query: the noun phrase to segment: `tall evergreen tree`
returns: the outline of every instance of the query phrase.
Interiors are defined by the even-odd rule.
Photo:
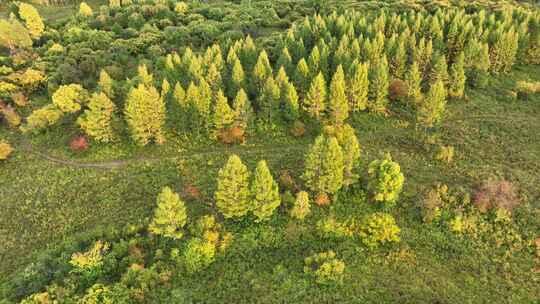
[[[250,204],[249,177],[249,171],[238,156],[234,154],[229,157],[229,158],[225,166],[219,170],[217,189],[215,193],[215,200],[218,208],[225,218],[237,218],[245,216],[248,213]]]
[[[442,79],[431,85],[431,86],[427,95],[425,99],[422,101],[417,110],[417,122],[421,125],[425,127],[432,127],[441,120],[445,109],[446,101],[446,91]]]
[[[389,84],[388,64],[386,59],[383,55],[383,59],[379,61],[379,63],[372,67],[372,69],[369,74],[370,78],[369,94],[370,98],[368,105],[368,109],[377,112],[384,111],[386,108]]]
[[[99,77],[98,86],[98,88],[110,98],[114,98],[113,81],[112,79],[109,75],[105,70],[101,70]]]
[[[259,97],[258,103],[260,116],[265,122],[269,123],[273,121],[273,119],[277,117],[276,114],[278,113],[280,101],[280,89],[275,80],[271,77],[269,77],[262,87],[262,91]]]
[[[30,35],[34,39],[39,39],[45,30],[45,26],[41,17],[37,9],[30,4],[22,2],[17,2],[16,4],[18,7],[18,14],[24,22],[27,29]]]
[[[178,81],[175,85],[173,93],[174,100],[184,109],[187,108],[186,99],[186,92],[182,86]]]
[[[277,67],[284,67],[287,73],[289,73],[293,72],[293,67],[292,58],[287,47],[284,47],[281,52],[279,57],[277,61]]]
[[[352,111],[361,111],[366,109],[368,101],[369,84],[368,65],[355,62],[353,65],[353,72],[352,76],[349,80],[347,92],[348,93],[349,107]]]
[[[230,126],[233,122],[235,118],[235,113],[230,107],[227,99],[221,89],[216,93],[214,110],[213,117],[213,124],[214,130],[219,131],[226,127]]]
[[[296,121],[299,117],[299,110],[298,95],[294,84],[289,82],[290,83],[285,84],[285,88],[282,94],[282,101],[284,108],[284,119],[290,122]]]
[[[241,88],[245,88],[246,84],[245,83],[245,74],[241,63],[239,59],[235,59],[230,78],[231,82],[229,86],[230,88],[230,93],[229,91],[230,96],[234,96]]]
[[[180,198],[178,194],[173,192],[169,187],[164,187],[157,198],[157,208],[155,209],[153,219],[149,226],[149,231],[154,234],[174,239],[181,239],[184,234],[183,228],[187,222],[187,211],[184,203]]]
[[[455,61],[452,65],[450,69],[450,80],[449,84],[448,93],[450,97],[458,98],[462,98],[464,96],[464,92],[466,80],[465,72],[464,67],[464,53],[460,52],[457,56]]]
[[[295,199],[294,205],[290,212],[291,217],[296,218],[294,219],[302,220],[311,212],[310,208],[309,195],[306,191],[301,191],[297,193],[296,201]]]
[[[433,59],[431,64],[431,68],[429,76],[429,84],[433,84],[440,80],[446,85],[447,84],[449,79],[448,70],[446,59],[444,55],[436,53],[435,55],[434,53]]]
[[[422,76],[417,63],[413,62],[405,76],[405,81],[407,85],[408,93],[407,91],[407,96],[414,104],[419,103],[422,98],[421,84],[422,80]]]
[[[253,71],[253,78],[252,87],[255,92],[257,88],[263,87],[268,78],[272,76],[272,68],[269,61],[267,53],[263,50],[261,51],[256,64]]]
[[[343,163],[344,167],[343,180],[343,185],[348,186],[355,183],[358,179],[357,173],[355,172],[357,167],[360,156],[360,145],[354,129],[350,125],[346,124],[341,128],[340,135],[339,133],[337,137],[343,152]]]
[[[94,93],[91,97],[87,108],[84,112],[77,120],[77,122],[87,135],[101,142],[109,142],[113,140],[114,136],[112,125],[112,118],[115,107],[114,103],[103,93]]]
[[[298,89],[302,92],[306,92],[308,89],[310,82],[310,70],[305,59],[301,58],[296,67],[295,73],[294,75],[294,79]]]
[[[312,82],[309,90],[303,102],[303,109],[312,117],[317,119],[321,119],[323,115],[326,108],[327,94],[326,83],[322,72],[318,72],[320,73],[314,78]]]
[[[233,106],[235,118],[236,125],[240,126],[245,129],[250,125],[254,117],[254,112],[250,101],[249,100],[247,95],[243,89],[240,89],[237,94],[233,102]]]
[[[341,125],[348,118],[349,114],[348,100],[346,95],[345,78],[343,69],[341,65],[339,65],[332,79],[330,86],[330,90],[328,100],[329,118],[333,125]]]
[[[251,185],[251,190],[252,196],[251,207],[253,214],[257,217],[256,222],[267,220],[272,215],[274,211],[281,203],[281,198],[280,198],[278,185],[272,176],[265,160],[260,160],[254,173],[253,181]]]
[[[311,147],[305,159],[305,169],[302,177],[305,181],[308,188],[314,192],[321,194],[335,194],[343,186],[343,171],[344,167],[343,160],[343,153],[336,138],[324,135],[321,135],[316,138],[315,142]]]
[[[163,143],[165,139],[163,132],[163,127],[165,120],[165,104],[163,99],[158,92],[155,87],[139,84],[138,86],[131,89],[128,95],[124,113],[134,141],[140,145],[146,145],[150,140],[154,140],[158,143]]]

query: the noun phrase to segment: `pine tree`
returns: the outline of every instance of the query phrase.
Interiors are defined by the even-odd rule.
[[[345,78],[343,69],[341,65],[339,65],[332,79],[330,86],[330,90],[328,100],[329,118],[333,125],[341,125],[348,118],[349,114],[348,100],[346,95]]]
[[[88,109],[77,119],[77,122],[87,135],[101,142],[109,142],[113,140],[114,136],[112,125],[112,118],[115,107],[114,103],[102,92],[100,93],[94,93],[91,97],[88,105]]]
[[[349,80],[347,92],[348,93],[349,107],[352,111],[361,111],[366,109],[368,101],[369,84],[368,65],[355,62],[353,65],[353,75]]]
[[[272,176],[265,160],[261,160],[257,165],[251,186],[252,199],[251,206],[253,214],[257,217],[256,222],[260,222],[268,219],[272,215],[274,211],[281,203],[281,198],[280,198],[278,185]]]
[[[294,80],[296,84],[298,89],[302,92],[306,92],[309,86],[310,82],[310,70],[304,58],[303,58],[298,62],[294,75]]]
[[[160,235],[168,238],[177,239],[181,239],[184,234],[183,228],[187,222],[187,211],[184,203],[180,198],[178,194],[173,192],[170,187],[164,187],[157,198],[157,208],[155,209],[153,219],[149,226],[149,231],[153,234]]]
[[[284,67],[287,73],[291,73],[293,69],[292,58],[287,47],[284,47],[281,52],[280,55],[280,56],[277,61],[277,67]]]
[[[225,218],[236,218],[245,216],[249,210],[250,199],[249,182],[249,171],[238,156],[233,154],[229,158],[225,166],[219,170],[217,188],[215,195],[216,205]]]
[[[290,213],[291,217],[292,217],[299,220],[304,220],[307,215],[311,212],[310,207],[309,197],[308,193],[304,191],[301,191],[297,193],[296,199]]]
[[[182,86],[178,81],[175,85],[173,93],[174,100],[179,104],[182,109],[186,109],[187,108],[186,99],[186,92]]]
[[[220,89],[216,95],[216,98],[213,116],[213,124],[214,130],[218,131],[223,129],[229,126],[234,122],[235,114],[228,104],[228,100]]]
[[[245,87],[245,74],[241,63],[239,59],[236,59],[233,66],[231,75],[230,92],[229,92],[231,96],[234,96],[240,89]]]
[[[34,39],[39,39],[45,30],[45,26],[40,15],[36,8],[31,5],[27,3],[22,2],[18,2],[17,5],[19,10],[18,13],[21,19],[23,20],[30,35]]]
[[[342,150],[335,137],[320,135],[315,141],[308,153],[305,160],[305,170],[303,176],[302,176],[305,181],[308,188],[314,192],[321,194],[335,194],[343,186],[343,173],[344,167]]]
[[[284,107],[284,117],[286,121],[292,122],[296,121],[299,117],[299,110],[298,95],[295,86],[291,83],[286,83],[284,91],[282,94],[282,100]]]
[[[455,62],[452,65],[450,69],[450,80],[449,84],[448,93],[450,97],[458,98],[462,98],[464,96],[464,92],[466,80],[465,72],[464,67],[464,53],[460,52],[457,57]]]
[[[263,87],[268,78],[272,76],[272,68],[269,61],[267,53],[263,49],[259,56],[256,64],[253,71],[253,78],[252,87],[254,91],[258,88]]]
[[[247,95],[243,89],[240,89],[237,94],[233,102],[234,113],[236,125],[240,126],[245,129],[249,126],[254,116],[254,112],[250,101],[249,100]]]
[[[315,46],[312,50],[310,55],[308,59],[308,66],[310,67],[311,77],[312,78],[316,76],[319,73],[320,69],[320,60],[321,58],[319,50],[317,46]]]
[[[326,108],[327,94],[326,83],[322,72],[318,72],[320,73],[314,78],[312,82],[309,90],[304,100],[303,105],[304,110],[312,117],[320,120],[323,115]]]
[[[79,15],[81,15],[83,17],[90,17],[93,15],[93,11],[91,7],[85,2],[81,2],[79,8]]]
[[[211,63],[206,74],[205,79],[214,93],[221,89],[222,85],[223,86],[221,74],[218,68],[216,63]]]
[[[383,55],[383,59],[379,61],[379,63],[373,66],[370,72],[369,76],[371,77],[369,86],[370,92],[369,94],[370,98],[368,105],[368,107],[371,111],[380,112],[386,109],[389,84],[388,64],[386,59]]]
[[[392,61],[391,66],[391,74],[396,78],[402,79],[405,73],[406,66],[407,60],[407,52],[405,48],[405,43],[404,41],[400,41],[397,45],[393,53]]]
[[[432,127],[442,119],[442,116],[445,109],[446,101],[446,91],[443,82],[439,80],[431,86],[428,93],[426,97],[419,106],[417,110],[417,122],[421,125],[425,127]]]
[[[27,29],[17,20],[13,18],[14,19],[8,20],[0,19],[0,46],[3,46],[11,50],[18,48],[27,48],[31,47],[33,42],[29,33]]]
[[[98,88],[110,98],[114,98],[113,80],[105,70],[101,70],[100,72],[98,84]]]
[[[158,92],[155,87],[139,84],[139,86],[131,89],[128,95],[125,110],[125,115],[133,140],[140,145],[145,145],[152,139],[159,143],[163,143],[165,139],[163,132],[163,127],[165,119],[165,104],[163,99]]]
[[[149,86],[153,85],[153,75],[149,73],[147,68],[146,64],[143,64],[138,66],[138,79],[139,83],[144,85]]]
[[[280,98],[280,89],[275,80],[270,76],[264,84],[263,84],[261,93],[259,97],[258,103],[260,112],[260,116],[264,121],[268,123],[272,122],[278,112],[279,108]]]
[[[440,80],[446,85],[448,82],[449,77],[446,59],[444,55],[436,53],[433,57],[429,78],[429,84],[433,84]]]
[[[200,98],[200,91],[198,87],[194,82],[190,82],[190,83],[185,94],[184,102],[180,104],[184,111],[188,111],[192,109],[194,110],[195,109],[195,105],[198,101]],[[180,97],[181,96],[181,92],[179,91],[178,93]],[[177,99],[179,102],[181,101]]]
[[[407,93],[408,98],[415,104],[420,102],[422,98],[421,84],[422,80],[422,76],[417,63],[413,62],[405,76],[405,81],[407,85],[408,92]]]
[[[343,181],[343,185],[348,186],[355,183],[358,179],[358,176],[355,171],[357,167],[360,156],[360,145],[354,129],[349,124],[345,124],[337,135],[338,140],[343,152],[343,162],[344,166]]]
[[[199,84],[199,98],[193,104],[197,114],[197,125],[203,128],[208,128],[210,125],[211,106],[213,97],[212,91],[208,83],[204,79],[200,79]]]

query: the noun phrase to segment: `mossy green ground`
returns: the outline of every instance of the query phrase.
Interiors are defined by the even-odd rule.
[[[533,270],[539,265],[530,254],[519,252],[503,258],[504,250],[491,245],[479,245],[476,241],[422,223],[419,206],[423,192],[437,182],[471,190],[490,175],[497,175],[515,182],[527,204],[514,221],[531,237],[540,232],[540,96],[536,95],[524,102],[507,97],[507,90],[513,89],[516,80],[540,81],[540,67],[517,67],[511,74],[491,78],[488,89],[467,91],[469,101],[450,101],[440,133],[441,143],[456,147],[456,159],[449,165],[434,159],[433,152],[425,147],[410,121],[411,117],[402,107],[394,105],[388,118],[362,112],[348,119],[356,129],[362,148],[363,167],[387,150],[401,166],[406,178],[405,188],[397,207],[392,212],[402,230],[401,243],[396,246],[370,251],[358,249],[353,240],[322,242],[312,234],[316,221],[331,214],[340,217],[368,213],[372,207],[366,203],[340,202],[328,208],[313,207],[314,213],[304,225],[289,225],[284,209],[270,224],[251,225],[226,224],[235,234],[236,245],[201,274],[173,281],[171,285],[179,299],[196,302],[236,303],[251,302],[269,303],[296,302],[360,303],[369,302],[432,303],[530,303],[540,298],[540,277]],[[81,232],[108,226],[120,227],[141,221],[152,214],[157,193],[167,185],[180,192],[186,183],[191,182],[202,191],[203,201],[211,202],[217,171],[232,152],[237,153],[252,170],[259,159],[266,159],[276,176],[281,169],[289,169],[296,178],[301,174],[304,153],[313,139],[313,134],[300,139],[285,136],[249,139],[247,145],[229,147],[213,143],[189,143],[172,135],[164,146],[135,147],[126,141],[111,145],[94,145],[87,151],[76,155],[68,149],[67,142],[77,131],[72,123],[66,123],[38,136],[22,138],[1,128],[0,137],[9,139],[15,147],[14,156],[0,165],[0,261],[0,278],[6,278],[32,260],[32,255]],[[344,285],[333,288],[319,288],[303,275],[303,258],[313,253],[329,249],[335,250],[347,265]],[[126,160],[110,168],[84,168],[76,165],[110,160]],[[201,202],[188,204],[190,216],[207,213],[210,207]],[[71,165],[55,163],[29,150],[62,159],[72,160]]]

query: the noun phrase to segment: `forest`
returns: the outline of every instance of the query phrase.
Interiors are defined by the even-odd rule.
[[[536,303],[540,301],[540,7],[537,1],[460,0],[205,0],[26,0],[0,2],[0,304],[195,303]]]

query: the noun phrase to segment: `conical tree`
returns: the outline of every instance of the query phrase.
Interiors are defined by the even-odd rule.
[[[352,76],[349,81],[347,93],[348,93],[349,106],[352,111],[361,111],[366,109],[368,101],[369,84],[368,71],[368,64],[353,63],[353,69],[354,71]]]
[[[173,93],[173,97],[176,102],[184,109],[187,108],[186,99],[186,92],[182,86],[178,81],[175,85]]]
[[[109,75],[105,70],[101,70],[99,77],[98,86],[98,88],[110,98],[114,98],[113,81],[111,77]]]
[[[245,75],[244,70],[240,61],[240,60],[236,59],[233,66],[230,79],[231,80],[230,87],[230,93],[229,91],[230,96],[234,96],[240,89],[245,87],[246,83],[245,82]]]
[[[441,120],[445,109],[446,101],[446,91],[443,83],[441,79],[431,86],[427,95],[425,99],[422,101],[417,110],[417,115],[416,119],[419,124],[425,127],[432,127]]]
[[[24,22],[27,29],[30,35],[34,39],[39,39],[45,30],[45,26],[41,17],[39,13],[36,8],[31,5],[27,3],[21,2],[17,2],[18,10],[18,14]]]
[[[257,217],[256,222],[263,221],[271,217],[274,211],[281,203],[281,198],[280,198],[278,185],[272,176],[265,160],[260,160],[254,173],[253,181],[251,185],[251,190],[252,196],[251,207],[253,214]]]
[[[296,121],[299,117],[299,110],[298,95],[295,86],[291,83],[286,83],[284,91],[282,94],[282,100],[284,107],[284,119],[290,122]]]
[[[460,52],[457,57],[455,62],[452,65],[450,69],[450,79],[448,91],[449,96],[456,98],[463,98],[464,94],[466,79],[464,67],[464,53]]]
[[[272,68],[269,61],[267,53],[263,50],[259,55],[258,59],[253,71],[253,78],[252,87],[255,91],[258,87],[259,88],[263,87],[267,79],[272,76]]]
[[[370,101],[368,104],[368,108],[373,111],[378,112],[384,111],[386,108],[388,92],[389,84],[389,79],[388,66],[387,61],[385,56],[383,56],[383,59],[378,62],[378,64],[374,65],[370,74],[370,91],[369,95],[370,97]]]
[[[327,97],[327,93],[326,84],[323,74],[320,72],[313,80],[311,84],[310,88],[303,102],[303,108],[312,118],[320,119],[323,115],[326,108]]]
[[[422,98],[421,84],[422,80],[422,76],[417,63],[413,62],[405,76],[405,80],[408,89],[407,96],[409,100],[416,104],[420,102]]]
[[[271,77],[269,77],[262,87],[258,102],[260,116],[262,120],[268,123],[272,122],[273,118],[277,117],[278,112],[279,108],[280,98],[280,89],[275,80]]]
[[[222,85],[223,86],[221,73],[215,63],[211,63],[209,67],[205,77],[205,79],[214,93],[221,89]]]
[[[284,67],[287,73],[293,72],[292,71],[292,58],[288,49],[289,48],[284,47],[281,52],[277,62],[277,67]]]
[[[330,86],[330,90],[328,100],[329,119],[333,125],[341,125],[348,118],[349,114],[348,100],[345,91],[346,89],[344,72],[342,67],[343,66],[339,65],[332,79]]]
[[[360,145],[354,129],[349,124],[345,124],[341,129],[337,137],[343,152],[343,163],[344,167],[343,178],[343,184],[346,186],[353,184],[358,180],[358,174],[354,171],[356,171],[358,165],[358,161],[360,157]]]
[[[384,158],[379,160],[376,160],[370,163],[368,171],[369,180],[368,184],[368,188],[375,201],[391,206],[394,205],[398,198],[404,183],[404,176],[401,172],[399,164],[393,161],[390,155],[386,154]]]
[[[301,191],[297,193],[296,199],[294,203],[294,205],[290,212],[290,216],[296,219],[300,220],[304,220],[307,215],[311,212],[310,208],[310,204],[309,197],[308,193],[304,191]]]
[[[235,119],[236,124],[244,129],[249,126],[254,117],[254,112],[250,101],[249,100],[247,95],[243,89],[240,89],[237,94],[233,102],[233,106]]]
[[[249,171],[238,156],[233,154],[229,158],[225,166],[219,170],[217,188],[215,195],[216,205],[225,218],[236,218],[245,216],[248,212],[250,203],[249,178]]]
[[[435,83],[440,80],[442,81],[445,86],[448,82],[449,77],[448,73],[447,62],[445,56],[441,54],[434,54],[433,59],[431,64],[431,68],[429,76],[429,82],[431,85]]]
[[[139,86],[131,89],[128,95],[124,113],[134,141],[140,145],[146,145],[150,140],[154,140],[158,143],[163,143],[165,139],[163,132],[163,127],[165,119],[165,103],[155,87],[141,84]]]
[[[149,226],[149,231],[154,234],[174,239],[181,239],[184,234],[183,228],[187,222],[187,211],[184,203],[180,198],[178,194],[173,192],[169,187],[164,187],[157,198],[157,208],[155,209],[153,219]]]
[[[335,194],[343,186],[343,173],[344,167],[342,150],[336,138],[332,136],[319,135],[310,149],[305,160],[305,170],[302,177],[305,181],[308,188],[314,192],[321,194]]]
[[[294,75],[294,80],[296,84],[298,89],[302,92],[306,92],[309,87],[310,83],[310,70],[304,58],[303,58],[298,62]]]
[[[208,128],[210,124],[211,117],[211,107],[213,96],[212,91],[210,86],[204,79],[200,79],[199,84],[199,94],[198,99],[194,101],[193,105],[197,113],[197,121],[199,126],[203,128]]]
[[[218,131],[223,129],[229,126],[233,123],[235,117],[235,113],[233,111],[230,107],[227,99],[221,90],[219,90],[216,95],[216,98],[213,116],[213,122],[214,130]]]
[[[77,120],[77,122],[87,135],[98,141],[105,142],[109,142],[113,140],[114,136],[112,125],[112,116],[115,109],[114,103],[103,93],[94,93],[91,97],[87,108],[84,112]]]

